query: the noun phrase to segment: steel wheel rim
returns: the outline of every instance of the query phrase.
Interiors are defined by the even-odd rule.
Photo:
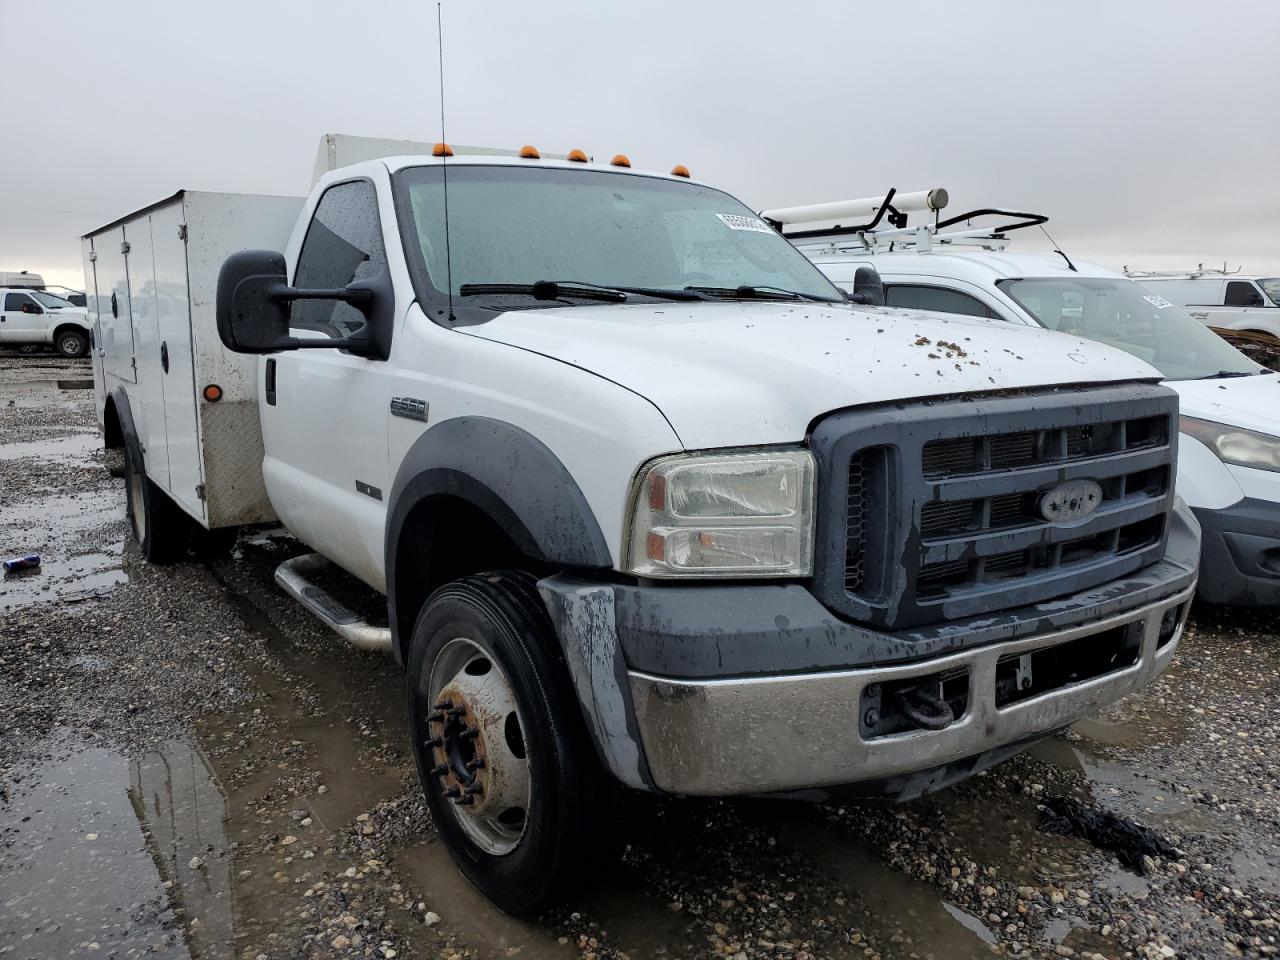
[[[142,484],[143,478],[140,472],[135,469],[130,469],[128,482],[127,495],[130,519],[134,530],[135,538],[140,545],[143,541],[146,533],[145,524],[145,513]]]
[[[449,814],[473,843],[489,855],[504,856],[517,849],[526,828],[532,796],[532,783],[523,738],[524,726],[511,684],[492,652],[474,638],[458,637],[446,643],[432,664],[427,683],[428,709],[422,736],[430,758],[427,766]],[[466,736],[466,729],[476,729],[475,735]],[[509,727],[514,715],[515,737]]]
[[[71,336],[64,336],[61,341],[60,346],[64,355],[71,356],[79,352],[79,340]]]

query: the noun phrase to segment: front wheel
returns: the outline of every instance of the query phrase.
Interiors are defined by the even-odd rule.
[[[549,905],[573,878],[582,876],[584,859],[601,848],[611,787],[590,743],[576,697],[558,653],[558,642],[531,575],[517,572],[496,572],[469,577],[443,586],[426,603],[415,624],[407,660],[411,730],[419,774],[433,820],[465,878],[500,908],[512,914],[532,915]]]
[[[87,336],[84,332],[77,330],[66,330],[59,333],[56,338],[55,345],[57,350],[63,357],[72,358],[82,357],[88,352],[89,341]]]

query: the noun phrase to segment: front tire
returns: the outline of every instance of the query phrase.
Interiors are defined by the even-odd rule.
[[[557,899],[570,881],[584,875],[583,862],[602,846],[612,788],[591,744],[549,618],[530,575],[518,572],[497,572],[468,577],[443,586],[433,594],[417,617],[407,659],[409,714],[415,756],[428,807],[441,836],[466,879],[505,912],[533,916]]]
[[[131,530],[143,556],[148,562],[159,565],[171,564],[184,557],[190,532],[190,520],[165,493],[149,480],[139,465],[141,457],[136,455],[134,450],[125,449],[126,507]]]
[[[88,353],[89,341],[87,335],[79,330],[65,330],[57,334],[55,345],[59,354],[67,358],[79,358],[84,356]]]

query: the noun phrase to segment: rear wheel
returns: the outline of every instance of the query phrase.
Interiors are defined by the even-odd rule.
[[[165,493],[149,480],[138,464],[140,458],[131,450],[125,450],[125,469],[127,513],[133,535],[145,559],[153,564],[167,564],[175,562],[184,556],[190,532],[190,520]]]
[[[552,902],[570,880],[582,876],[585,858],[601,848],[612,788],[588,738],[579,706],[558,653],[558,642],[531,575],[517,572],[498,572],[465,578],[440,588],[425,605],[416,622],[407,659],[411,729],[420,778],[434,822],[464,876],[500,908],[514,914],[534,915]]]
[[[88,350],[89,340],[85,333],[76,329],[69,329],[58,332],[55,341],[55,347],[62,356],[70,358],[78,358],[84,356]]]

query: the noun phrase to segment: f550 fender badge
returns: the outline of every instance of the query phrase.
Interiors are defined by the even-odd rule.
[[[1053,523],[1067,523],[1081,520],[1093,514],[1102,502],[1104,492],[1098,483],[1089,479],[1077,479],[1062,483],[1043,494],[1039,501],[1039,510],[1044,519]]]
[[[425,400],[409,397],[393,397],[390,402],[390,413],[395,416],[426,422],[428,418],[428,405]]]

